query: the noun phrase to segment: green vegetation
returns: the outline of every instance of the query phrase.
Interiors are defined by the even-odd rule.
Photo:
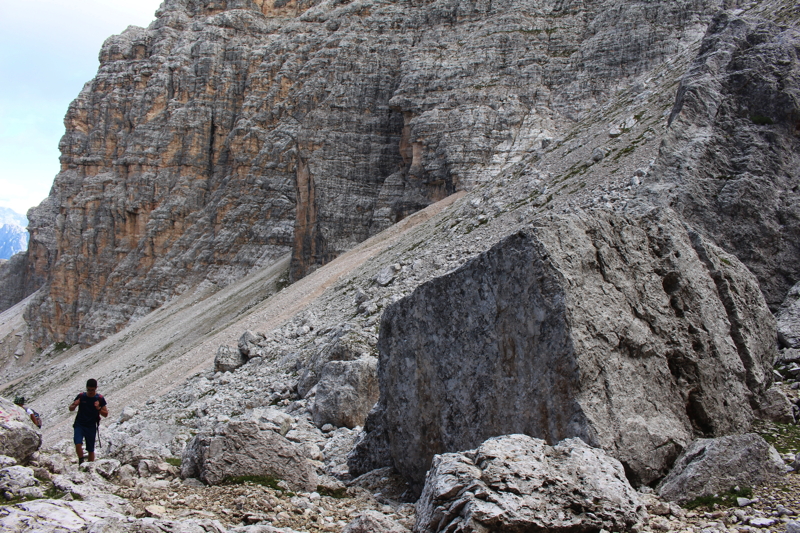
[[[754,431],[760,435],[768,442],[774,446],[779,453],[796,453],[800,452],[800,427],[792,424],[784,424],[772,422],[764,422],[762,421],[754,425]]]
[[[181,458],[175,457],[169,457],[165,459],[166,462],[171,465],[176,467],[180,467],[181,465]]]
[[[348,498],[347,489],[344,487],[336,489],[330,489],[326,487],[322,486],[317,486],[316,492],[322,496],[326,496],[338,499]]]
[[[59,342],[57,342],[54,347],[54,353],[62,352],[67,350],[71,348],[71,345],[63,341]]]
[[[759,125],[771,125],[775,122],[769,117],[757,114],[754,114],[749,117],[753,123]]]
[[[691,510],[701,507],[712,509],[715,504],[722,507],[738,507],[736,498],[751,498],[753,493],[751,488],[739,488],[735,487],[722,494],[718,494],[700,497],[688,502],[684,506],[685,508]]]

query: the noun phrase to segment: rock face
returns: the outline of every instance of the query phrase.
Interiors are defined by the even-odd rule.
[[[574,436],[603,449],[622,462],[631,482],[645,485],[663,476],[680,452],[697,435],[725,435],[748,427],[753,417],[750,400],[762,394],[770,383],[775,351],[774,321],[752,274],[738,260],[685,229],[668,209],[627,217],[601,210],[535,219],[530,230],[514,234],[452,273],[422,285],[409,296],[388,307],[382,318],[378,343],[380,400],[365,427],[378,429],[364,437],[350,460],[351,474],[360,475],[359,465],[374,467],[389,453],[393,465],[419,490],[434,454],[473,448],[491,436],[521,432],[553,443]]]
[[[602,451],[588,446],[579,439],[568,439],[552,447],[541,440],[522,435],[512,435],[489,439],[476,450],[435,456],[417,507],[417,519],[414,529],[416,533],[499,531],[542,531],[555,532],[626,531],[643,518],[644,507],[626,479],[622,465]]]
[[[227,478],[234,478],[242,476],[269,476],[286,481],[294,490],[312,491],[316,489],[317,481],[315,469],[303,455],[301,450],[279,434],[269,430],[261,431],[257,422],[231,422],[216,435],[199,435],[187,444],[182,457],[181,472],[182,477],[196,477],[209,484],[219,484]]]
[[[691,444],[677,460],[673,469],[658,487],[658,494],[663,499],[682,503],[700,497],[729,491],[733,487],[753,487],[785,472],[784,463],[777,451],[761,437],[755,434],[727,436],[715,439],[699,439]]]
[[[797,29],[787,29],[761,19],[746,19],[724,12],[715,17],[701,46],[700,53],[682,81],[653,177],[660,182],[652,188],[693,225],[701,229],[719,245],[739,258],[758,278],[770,308],[777,309],[787,292],[800,278],[800,136],[800,59],[797,52],[800,36]]]
[[[462,2],[448,0],[414,3],[367,0],[343,3],[306,0],[275,7],[275,2],[167,0],[148,29],[132,27],[103,44],[98,73],[68,108],[60,169],[50,197],[30,212],[31,241],[22,270],[26,295],[42,287],[27,316],[36,343],[94,344],[187,288],[205,281],[221,285],[292,252],[291,277],[296,279],[360,241],[447,194],[492,179],[505,164],[546,149],[561,130],[634,78],[695,41],[722,0],[635,3],[619,0],[580,2],[517,0]]]
[[[783,347],[796,349],[800,348],[800,282],[792,287],[777,314],[778,339]]]
[[[41,447],[42,438],[41,433],[32,422],[24,410],[4,398],[0,398],[0,454],[12,457],[19,462],[24,462]]]

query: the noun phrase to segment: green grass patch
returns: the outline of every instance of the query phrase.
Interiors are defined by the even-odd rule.
[[[63,341],[62,341],[55,343],[54,350],[56,352],[62,352],[67,350],[71,348],[71,345]]]
[[[750,487],[741,488],[737,491],[735,486],[725,493],[699,497],[686,503],[683,507],[690,510],[696,509],[702,507],[711,510],[715,504],[722,507],[738,507],[737,498],[752,498],[753,492]]]
[[[769,117],[757,114],[754,114],[749,117],[753,123],[759,125],[773,125],[774,121]]]
[[[180,467],[181,465],[181,458],[175,457],[167,457],[169,458],[165,458],[165,463],[166,462],[171,465],[176,467]]]
[[[322,496],[326,496],[338,499],[348,498],[347,489],[344,487],[336,489],[332,489],[325,487],[321,486],[317,486],[316,492]]]
[[[778,452],[782,454],[789,453],[795,454],[800,452],[800,427],[793,424],[785,424],[760,421],[754,425],[754,431],[763,437],[769,443],[773,445]]]

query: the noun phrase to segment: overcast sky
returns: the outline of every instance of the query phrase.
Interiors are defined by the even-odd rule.
[[[85,83],[94,77],[99,64],[97,58],[102,43],[109,36],[120,33],[129,25],[148,26],[162,0],[0,0],[0,206],[11,208],[22,214],[45,198],[59,169],[58,143],[64,132],[63,119],[69,104],[78,94]]]

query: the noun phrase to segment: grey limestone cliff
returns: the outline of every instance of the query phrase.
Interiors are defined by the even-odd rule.
[[[673,206],[683,218],[703,231],[718,244],[741,259],[758,277],[770,307],[776,311],[790,288],[800,279],[800,109],[800,30],[778,24],[798,20],[800,7],[779,9],[774,18],[778,23],[755,17],[740,17],[724,11],[713,19],[698,55],[681,83],[653,175],[652,190],[657,198]]]
[[[562,132],[632,79],[695,43],[722,1],[634,2],[611,0],[580,2],[513,0],[490,2],[358,0],[346,3],[230,1],[166,0],[149,29],[132,27],[106,41],[100,53],[100,69],[67,111],[60,170],[49,198],[31,212],[31,242],[24,266],[25,294],[42,287],[27,317],[36,343],[93,344],[188,288],[204,282],[223,285],[292,251],[291,276],[295,280],[367,237],[449,193],[489,181],[508,165],[547,149]]]

